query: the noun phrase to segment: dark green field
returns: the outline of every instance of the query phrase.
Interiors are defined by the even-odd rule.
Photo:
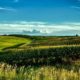
[[[34,36],[16,35],[10,35],[8,36],[0,36],[0,80],[80,80],[80,37],[78,36],[53,36],[55,37],[49,36],[51,37],[45,36]]]

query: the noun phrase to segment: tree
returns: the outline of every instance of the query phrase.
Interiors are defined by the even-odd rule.
[[[78,34],[76,34],[76,37],[78,37]]]

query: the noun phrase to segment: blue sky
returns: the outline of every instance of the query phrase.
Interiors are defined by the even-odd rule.
[[[80,0],[0,0],[0,34],[17,33],[33,34],[34,33],[35,35],[39,34],[43,35],[44,33],[46,34],[47,32],[50,36],[51,35],[54,33],[54,35],[69,35],[80,34],[79,31],[80,33],[80,27],[79,29],[80,23]],[[38,30],[42,29],[43,29],[43,28],[39,26],[41,25],[42,26],[43,24],[44,28],[47,28],[47,30],[45,29],[43,30],[43,34]],[[13,32],[11,27],[9,27],[13,25],[14,27],[14,32]],[[27,29],[29,28],[27,25],[32,26],[30,25],[34,25],[34,27],[30,27],[30,28],[31,29]],[[54,30],[52,32],[48,32],[50,28]],[[56,26],[58,30],[57,32],[54,25],[56,25]],[[4,26],[3,29],[2,30],[1,26]],[[25,30],[23,29],[24,27],[25,29],[27,31],[23,31]],[[23,32],[19,32],[19,28],[21,31]],[[23,25],[23,27],[19,27]],[[17,31],[15,30],[17,27]],[[17,25],[16,27],[14,26]],[[74,26],[74,31],[73,29]],[[7,25],[5,26],[3,25]],[[77,31],[76,29],[77,27]],[[37,30],[35,30],[36,28]],[[63,30],[64,28],[64,32]],[[62,27],[59,27],[60,26]],[[9,32],[10,31],[12,32]]]

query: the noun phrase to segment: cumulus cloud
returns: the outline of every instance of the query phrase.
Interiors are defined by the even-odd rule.
[[[80,23],[68,23],[56,24],[41,22],[31,22],[21,21],[23,22],[19,22],[7,23],[9,24],[5,23],[0,24],[0,34],[3,33],[3,34],[6,33],[11,33],[9,34],[13,33],[17,34],[17,33],[21,34],[25,34],[34,35],[32,34],[37,35],[45,35],[43,34],[48,35],[70,35],[74,34],[72,35],[79,34],[80,34]]]

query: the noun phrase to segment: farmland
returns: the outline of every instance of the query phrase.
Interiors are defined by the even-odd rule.
[[[26,44],[24,43],[29,44],[31,41],[29,39],[21,38],[9,36],[0,36],[0,50],[5,48],[17,45],[22,44]]]
[[[9,36],[0,36],[0,51],[0,80],[80,80],[80,47],[80,37],[78,36],[58,36],[60,37],[54,36],[55,37],[49,36],[51,37],[45,36],[27,36],[15,35],[11,35]]]

